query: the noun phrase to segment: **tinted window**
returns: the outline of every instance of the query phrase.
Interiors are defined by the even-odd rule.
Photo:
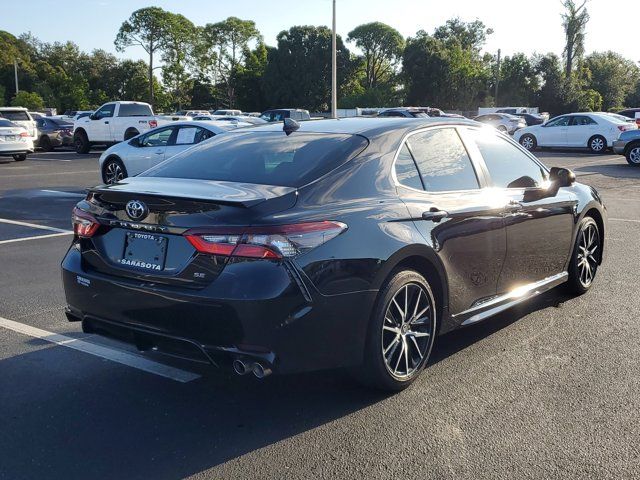
[[[547,177],[544,170],[527,155],[516,146],[500,135],[496,135],[492,132],[473,130],[472,135],[483,157],[494,186],[502,188],[521,188],[540,187]]]
[[[210,140],[177,155],[145,173],[145,176],[214,180],[247,183],[299,187],[316,179],[360,153],[368,143],[365,138],[357,135],[304,133],[295,133],[288,136],[281,132],[254,132],[241,131],[217,136]]]
[[[432,192],[477,189],[479,186],[476,175],[469,157],[456,131],[451,128],[433,130],[413,135],[407,140],[413,153],[424,183],[425,190]]]
[[[396,160],[395,169],[398,182],[405,186],[417,189],[422,190],[423,186],[415,163],[411,154],[405,143],[400,151]]]
[[[166,128],[144,135],[141,140],[140,145],[144,147],[153,147],[166,146],[172,133],[173,129],[171,128]]]
[[[143,104],[121,104],[118,115],[120,117],[146,116],[152,116],[153,114],[151,109],[149,105]]]
[[[72,127],[74,123],[59,119],[46,119],[47,123],[51,122],[52,123],[56,126],[65,127]]]
[[[195,142],[195,143],[199,143],[212,137],[215,136],[215,133],[203,128],[198,128],[198,132],[196,133]]]
[[[40,118],[41,119],[37,119],[36,122],[37,127],[42,128],[46,125],[46,124],[45,120]]]
[[[2,119],[0,119],[0,128],[8,127],[10,128],[17,127],[19,126],[15,124],[8,120]]]
[[[12,121],[29,121],[30,119],[26,111],[0,111],[0,116]]]
[[[564,117],[560,117],[553,119],[546,123],[547,128],[548,127],[567,126],[569,122],[570,117],[566,116],[562,116]]]
[[[96,117],[99,118],[103,118],[112,117],[114,113],[115,108],[115,104],[107,104],[100,108],[96,113]]]
[[[596,122],[589,117],[585,116],[574,116],[571,121],[571,125],[574,126],[578,126],[593,125],[597,124]]]

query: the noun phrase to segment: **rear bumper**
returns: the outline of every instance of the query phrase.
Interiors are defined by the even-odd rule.
[[[220,365],[239,357],[266,362],[278,373],[289,373],[355,365],[361,362],[369,316],[376,296],[375,291],[359,292],[330,296],[321,295],[292,267],[261,261],[228,265],[220,276],[206,288],[200,290],[154,285],[134,280],[113,277],[83,269],[80,251],[72,246],[61,265],[69,319],[82,321],[85,330],[117,338],[136,345],[141,351],[149,349],[194,360]]]

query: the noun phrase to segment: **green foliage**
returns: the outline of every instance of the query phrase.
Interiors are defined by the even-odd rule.
[[[277,34],[278,47],[269,52],[268,62],[264,76],[264,89],[268,107],[277,107],[290,106],[304,108],[314,111],[325,111],[329,109],[331,90],[331,30],[325,27],[305,26],[296,26]],[[342,41],[341,37],[337,35],[337,73],[339,89],[338,96],[341,97],[347,87],[352,86],[355,69],[348,50]]]
[[[586,6],[587,0],[584,0],[580,6],[577,6],[574,0],[564,0],[562,4],[565,8],[565,12],[562,15],[562,23],[565,34],[565,46],[563,54],[565,59],[565,75],[568,79],[572,73],[575,61],[581,59],[584,53],[585,27],[590,18]]]
[[[197,31],[195,25],[183,15],[170,13],[167,19],[162,48],[162,59],[164,63],[162,67],[162,74],[163,82],[168,89],[174,104],[179,110],[184,105],[190,103],[190,91],[193,87],[194,81],[190,72],[190,68],[193,64],[193,49]]]
[[[530,105],[534,103],[535,94],[540,88],[540,80],[535,68],[530,59],[520,52],[510,57],[506,57],[501,61],[499,76],[500,81],[499,86],[499,101],[500,105]],[[495,75],[494,73],[490,86],[490,91],[494,91],[495,87],[494,82]]]
[[[611,51],[605,52],[595,52],[585,58],[585,65],[590,71],[591,76],[590,87],[600,93],[603,101],[602,105],[605,110],[622,108],[625,104],[627,97],[633,93],[634,88],[640,81],[640,70],[634,62],[626,59],[620,55]]]
[[[27,110],[33,111],[42,110],[44,107],[44,102],[41,96],[34,92],[20,91],[13,98],[11,102],[11,106],[22,107],[29,109]]]

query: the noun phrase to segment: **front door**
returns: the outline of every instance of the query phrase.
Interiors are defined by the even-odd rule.
[[[562,116],[551,120],[542,126],[537,133],[538,135],[538,146],[567,146],[567,136],[570,117],[568,116]]]
[[[504,217],[506,236],[507,253],[497,289],[499,294],[509,292],[524,285],[539,281],[564,272],[570,254],[574,219],[573,210],[577,202],[574,194],[568,189],[561,188],[555,196],[545,196],[547,184],[547,172],[538,162],[516,144],[501,135],[491,134],[470,128],[470,136],[477,146],[484,160],[496,198],[501,197],[501,202],[507,205]]]
[[[103,142],[107,143],[111,142],[112,137],[111,132],[111,121],[112,123],[115,108],[115,104],[106,104],[93,114],[90,118],[92,135],[90,135],[90,140],[96,142]]]
[[[410,135],[403,146],[396,161],[396,176],[399,184],[398,191],[417,227],[425,239],[434,249],[445,267],[448,277],[450,303],[449,310],[451,314],[459,314],[484,300],[495,296],[498,281],[506,251],[506,242],[502,214],[504,205],[497,205],[487,190],[483,188],[484,178],[468,154],[455,127],[441,128],[432,128]]]
[[[139,146],[130,148],[130,152],[127,158],[127,169],[130,176],[138,174],[163,161],[168,142],[173,133],[175,127],[171,127],[160,128],[143,135],[139,139]]]

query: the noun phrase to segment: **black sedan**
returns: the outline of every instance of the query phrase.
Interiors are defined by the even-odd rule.
[[[38,132],[38,136],[36,142],[36,146],[40,148],[44,151],[50,151],[59,146],[73,146],[73,123],[64,120],[44,117],[42,117],[36,120],[36,124]]]
[[[436,336],[485,319],[562,283],[578,295],[590,289],[603,256],[606,211],[595,189],[577,183],[569,169],[547,168],[518,144],[491,129],[467,120],[376,118],[291,122],[233,131],[197,145],[142,174],[112,185],[94,187],[73,211],[74,239],[62,263],[68,320],[81,321],[84,330],[131,341],[141,350],[151,350],[233,368],[239,374],[252,372],[257,376],[348,366],[366,384],[394,391],[410,385],[427,363]]]

